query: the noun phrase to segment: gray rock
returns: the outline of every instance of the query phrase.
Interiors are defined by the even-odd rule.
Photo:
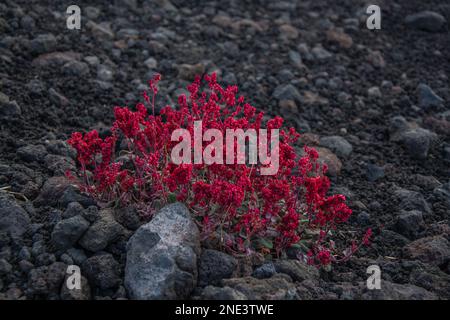
[[[97,72],[97,76],[100,81],[104,81],[107,82],[113,80],[114,76],[114,73],[112,69],[107,66],[102,64],[103,65],[98,65]]]
[[[223,280],[224,287],[229,287],[241,293],[251,300],[290,300],[295,298],[295,286],[289,276],[282,274],[277,274],[272,277],[265,279],[257,279],[253,277],[249,277],[226,279]]]
[[[11,264],[5,259],[3,258],[1,259],[0,260],[0,276],[5,276],[11,273],[12,269],[12,268]]]
[[[16,101],[11,101],[9,97],[6,95],[0,92],[0,119],[3,118],[7,119],[5,118],[16,116],[21,114],[21,109],[17,103]]]
[[[235,258],[225,253],[214,250],[208,249],[203,251],[200,257],[199,265],[198,270],[198,282],[199,286],[214,285],[219,285],[222,279],[231,278],[237,267],[237,262]]]
[[[53,34],[42,34],[37,36],[37,37],[30,41],[30,48],[33,53],[38,54],[50,52],[55,50],[57,44],[57,40]]]
[[[59,292],[61,286],[64,280],[66,274],[67,266],[63,263],[59,262],[55,262],[49,266],[44,266],[31,270],[28,275],[28,287],[31,293],[39,295],[42,294],[48,294],[52,292]]]
[[[417,210],[425,214],[429,214],[433,211],[430,206],[421,193],[404,189],[399,189],[394,192],[395,197],[400,201],[398,207],[400,210],[404,210],[408,211],[413,210]]]
[[[423,11],[415,14],[409,15],[405,18],[405,23],[409,26],[418,29],[431,32],[435,32],[440,31],[447,22],[443,16],[438,13],[431,11]]]
[[[175,203],[167,206],[160,210],[150,222],[140,227],[130,239],[127,245],[127,260],[125,270],[125,286],[131,299],[182,299],[188,297],[197,284],[197,257],[200,253],[199,231],[188,210],[185,206],[179,203]]]
[[[71,249],[67,250],[67,253],[72,259],[76,265],[80,265],[88,258],[82,249],[73,248],[69,248]]]
[[[86,63],[74,60],[74,61],[67,62],[63,67],[62,70],[64,73],[68,75],[81,76],[85,75],[89,73],[89,67]]]
[[[385,175],[384,168],[376,165],[374,164],[369,163],[366,167],[366,176],[368,180],[368,181],[373,182],[384,177]]]
[[[117,208],[114,212],[114,216],[117,222],[118,222],[128,229],[132,230],[136,230],[141,224],[141,218],[140,220],[139,214],[135,208],[131,206],[126,207],[122,208]]]
[[[352,145],[344,138],[340,136],[329,136],[325,137],[320,138],[320,145],[329,149],[335,153],[338,157],[345,158],[349,156],[352,153],[353,149]]]
[[[96,202],[89,196],[85,194],[81,194],[79,190],[75,187],[72,185],[68,185],[63,192],[61,196],[58,200],[58,205],[65,208],[67,207],[69,203],[73,202],[77,202],[79,203],[84,207],[95,206]]]
[[[252,276],[258,279],[263,279],[272,277],[276,272],[275,268],[273,264],[274,263],[268,262],[270,263],[266,263],[258,267],[253,271]]]
[[[445,238],[441,236],[432,236],[430,237],[422,238],[414,241],[409,244],[403,248],[403,253],[406,258],[415,259],[437,266],[442,266],[449,262],[450,258],[450,245],[449,241]]]
[[[108,289],[115,288],[119,285],[120,281],[120,265],[114,258],[111,254],[102,254],[93,256],[84,261],[82,265],[82,271],[86,276],[90,282],[101,289]]]
[[[105,249],[108,245],[116,240],[119,236],[124,234],[124,228],[118,223],[114,219],[110,209],[103,209],[100,213],[101,218],[93,223],[85,233],[79,241],[79,243],[83,248],[92,252],[96,252]]]
[[[23,160],[27,162],[32,162],[36,161],[38,162],[42,162],[47,154],[47,152],[46,148],[42,145],[27,145],[17,149],[17,155]]]
[[[313,266],[308,265],[300,261],[296,260],[284,260],[278,259],[274,263],[275,270],[279,273],[283,273],[289,275],[293,280],[297,282],[301,282],[305,280],[316,280],[319,278],[319,274],[318,269]]]
[[[65,211],[63,212],[62,217],[64,219],[71,218],[78,215],[81,215],[84,209],[82,205],[77,202],[73,202],[69,203]]]
[[[415,210],[410,211],[401,211],[398,216],[395,225],[395,227],[399,234],[403,235],[410,239],[417,239],[421,231],[423,231],[425,227],[422,212]]]
[[[201,294],[201,298],[204,300],[247,300],[247,297],[242,293],[236,290],[229,287],[220,287],[208,286],[203,289],[203,290]]]
[[[291,84],[286,84],[288,85],[280,85],[276,87],[272,95],[273,97],[274,98],[280,101],[283,100],[290,100],[301,103],[302,102],[302,98],[298,90]]]
[[[315,46],[311,51],[311,52],[315,59],[320,60],[325,60],[330,58],[333,56],[332,53],[331,53],[322,47],[323,46],[317,45],[319,46]]]
[[[151,57],[147,59],[144,62],[145,66],[150,69],[156,69],[158,65],[157,62],[157,60]]]
[[[67,249],[73,246],[89,227],[89,222],[85,220],[82,216],[78,215],[73,217],[63,220],[57,223],[51,235],[51,240],[56,249],[61,250]]]
[[[442,105],[441,104],[445,101],[440,97],[427,85],[422,83],[417,88],[418,97],[418,101],[419,107],[424,108],[422,109],[427,109],[430,107]]]
[[[5,232],[10,235],[14,237],[19,237],[23,235],[26,231],[30,223],[30,219],[26,211],[20,206],[16,202],[13,196],[0,192],[0,232]]]
[[[437,138],[436,134],[426,129],[420,128],[416,128],[405,131],[400,134],[400,142],[404,145],[406,149],[413,158],[421,159],[425,159],[428,155],[429,150],[430,146]]]

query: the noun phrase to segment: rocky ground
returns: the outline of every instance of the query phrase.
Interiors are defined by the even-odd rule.
[[[66,1],[20,1],[4,0],[0,5],[0,299],[90,299],[158,298],[232,299],[450,299],[450,141],[449,38],[450,6],[445,0],[404,0],[374,1],[382,8],[382,30],[365,29],[365,1],[355,0],[335,1],[237,1],[137,1],[76,1],[82,11],[81,31],[66,29]],[[302,142],[317,146],[323,159],[329,164],[334,191],[346,194],[355,213],[348,225],[337,237],[348,238],[371,226],[375,234],[373,244],[356,255],[349,262],[319,271],[288,258],[272,261],[249,261],[229,256],[199,242],[198,231],[183,206],[176,204],[164,209],[156,219],[144,226],[133,209],[99,209],[93,200],[81,194],[62,177],[64,171],[75,167],[74,155],[64,142],[72,131],[96,128],[104,134],[112,119],[112,107],[116,105],[134,105],[154,72],[162,73],[158,107],[172,102],[195,74],[217,71],[222,82],[238,85],[257,107],[273,115],[280,114],[304,133]],[[68,265],[80,265],[83,276],[82,290],[69,290],[63,285]],[[373,263],[381,267],[382,290],[366,290],[367,267]]]

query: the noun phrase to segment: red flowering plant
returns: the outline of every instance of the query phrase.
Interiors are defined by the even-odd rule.
[[[189,207],[205,237],[216,237],[224,249],[235,254],[248,254],[256,252],[279,255],[286,249],[293,246],[299,247],[304,253],[302,258],[312,264],[327,265],[334,261],[346,260],[363,243],[367,243],[370,236],[369,229],[360,245],[352,242],[350,248],[340,252],[331,238],[339,225],[346,222],[352,213],[343,195],[326,195],[331,185],[326,175],[327,167],[319,163],[317,150],[304,146],[303,156],[298,156],[294,147],[300,135],[293,128],[283,129],[283,118],[277,117],[264,121],[264,114],[245,101],[244,96],[238,96],[238,86],[223,87],[216,82],[216,74],[204,76],[207,86],[203,89],[200,76],[187,88],[190,96],[180,95],[176,107],[166,106],[155,116],[155,98],[160,75],[155,76],[150,82],[150,95],[144,92],[144,99],[153,112],[149,116],[146,105],[139,103],[135,112],[126,107],[114,107],[115,118],[111,136],[102,139],[95,130],[84,134],[74,132],[68,142],[77,152],[80,169],[77,180],[81,190],[92,195],[100,202],[108,203],[114,201],[122,205],[132,203],[139,207],[144,215],[150,216],[162,205],[175,201],[181,201]],[[171,159],[171,152],[179,141],[173,141],[172,134],[175,130],[182,128],[193,134],[195,121],[202,121],[202,132],[212,128],[224,133],[227,129],[258,130],[264,126],[268,129],[279,129],[279,146],[271,151],[279,153],[279,170],[273,175],[260,174],[266,164],[235,163],[231,164],[209,163],[189,163],[175,164]],[[202,147],[207,145],[203,140]]]

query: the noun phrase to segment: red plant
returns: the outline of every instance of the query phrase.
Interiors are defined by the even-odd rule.
[[[81,170],[79,183],[81,188],[103,202],[118,201],[123,204],[135,203],[148,215],[153,214],[155,203],[160,205],[176,200],[184,202],[191,210],[206,236],[216,235],[224,247],[233,253],[268,252],[280,253],[291,246],[298,246],[304,250],[304,259],[313,264],[326,265],[333,261],[347,259],[359,247],[353,243],[352,247],[340,254],[331,238],[338,225],[347,221],[352,212],[347,206],[343,195],[327,195],[331,183],[326,175],[326,166],[319,164],[317,150],[304,146],[304,156],[297,157],[294,147],[299,135],[293,128],[282,130],[283,119],[279,117],[267,120],[266,129],[280,129],[279,154],[279,171],[274,175],[260,175],[262,164],[187,164],[175,165],[170,158],[171,150],[179,142],[170,140],[174,129],[185,128],[192,134],[195,120],[202,120],[202,131],[213,128],[225,133],[226,129],[259,129],[263,127],[263,113],[258,111],[241,96],[237,97],[238,86],[221,87],[216,81],[216,74],[204,77],[209,87],[201,92],[201,81],[199,77],[188,87],[189,97],[181,95],[178,100],[178,109],[167,106],[156,116],[154,109],[159,75],[150,81],[152,99],[144,92],[144,98],[152,109],[152,115],[147,115],[147,108],[142,104],[138,104],[135,113],[127,108],[115,107],[114,112],[116,119],[112,127],[112,136],[100,139],[96,130],[83,134],[74,132],[68,142],[77,152]],[[363,241],[367,242],[371,234],[367,233]]]

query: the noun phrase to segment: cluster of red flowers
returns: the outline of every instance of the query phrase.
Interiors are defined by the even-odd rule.
[[[81,170],[80,186],[100,201],[107,202],[135,203],[143,207],[147,213],[152,213],[152,206],[164,204],[175,200],[184,202],[191,210],[206,236],[217,235],[226,250],[236,253],[248,253],[258,251],[279,253],[293,245],[304,249],[304,259],[313,264],[325,265],[348,256],[359,247],[353,243],[351,248],[340,254],[331,238],[338,225],[347,221],[352,211],[347,206],[343,195],[327,195],[330,185],[329,179],[325,175],[327,168],[318,162],[318,153],[312,148],[304,147],[304,155],[298,158],[294,146],[300,135],[293,129],[282,130],[283,118],[277,117],[266,121],[265,129],[280,129],[279,154],[279,171],[274,175],[261,175],[262,164],[187,164],[175,165],[170,158],[171,150],[178,142],[170,141],[173,130],[183,128],[192,133],[194,129],[194,121],[202,120],[204,131],[213,128],[225,133],[226,129],[259,129],[264,127],[263,114],[246,102],[244,97],[237,95],[239,89],[235,86],[222,87],[216,81],[216,74],[203,77],[208,85],[203,92],[200,76],[188,87],[189,96],[180,95],[177,107],[165,106],[158,116],[153,113],[159,75],[150,81],[151,97],[145,92],[144,98],[153,112],[149,116],[145,104],[138,104],[135,113],[126,107],[114,109],[115,119],[110,137],[101,139],[95,130],[84,134],[74,132],[68,142],[77,152]],[[367,243],[370,234],[362,240]]]

